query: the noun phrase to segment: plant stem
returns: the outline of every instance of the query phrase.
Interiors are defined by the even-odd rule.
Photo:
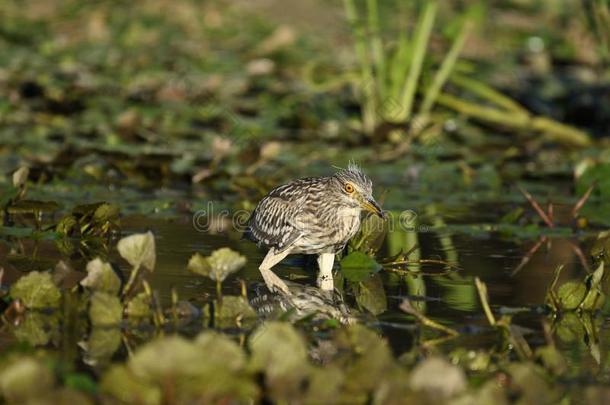
[[[222,301],[222,286],[221,281],[217,280],[216,281],[216,291],[218,302],[221,303]]]
[[[480,299],[482,305],[488,321],[491,326],[496,326],[496,320],[490,308],[488,301],[488,295],[487,288],[486,284],[481,281],[478,277],[475,277],[475,283]]]

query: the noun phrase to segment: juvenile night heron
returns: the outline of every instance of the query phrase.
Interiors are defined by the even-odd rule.
[[[287,285],[270,269],[290,254],[318,254],[317,260],[320,271],[317,280],[318,286],[323,290],[334,290],[332,271],[335,256],[357,232],[360,226],[361,211],[369,211],[383,217],[383,211],[372,195],[372,181],[354,164],[349,164],[348,168],[339,171],[332,176],[298,179],[274,189],[260,201],[249,219],[246,235],[260,245],[270,248],[259,269],[269,290],[279,290],[290,295]]]

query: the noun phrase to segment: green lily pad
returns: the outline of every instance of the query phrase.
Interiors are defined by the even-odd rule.
[[[61,294],[57,286],[53,283],[51,274],[47,272],[43,273],[35,271],[21,277],[16,283],[11,286],[10,293],[14,299],[18,299],[28,308],[57,308],[60,302]]]
[[[150,271],[154,270],[156,260],[155,241],[153,233],[149,231],[146,233],[136,234],[123,238],[118,242],[117,247],[119,254],[135,268],[143,266]]]
[[[121,281],[109,263],[103,261],[99,258],[96,258],[87,263],[86,269],[87,271],[87,276],[79,283],[84,287],[86,287],[93,291],[105,292],[115,296],[121,289]]]
[[[238,253],[229,248],[222,248],[215,250],[210,256],[205,257],[198,253],[194,254],[189,261],[187,268],[194,273],[210,278],[213,280],[223,282],[226,278],[226,277],[242,268],[246,262],[246,258]]]
[[[341,269],[346,279],[350,281],[357,282],[363,281],[370,277],[373,274],[379,271],[382,267],[375,259],[359,251],[355,251],[344,257],[341,261]]]

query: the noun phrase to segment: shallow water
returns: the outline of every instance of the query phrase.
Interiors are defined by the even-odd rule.
[[[474,283],[475,276],[487,284],[491,307],[498,318],[505,313],[513,315],[512,325],[518,325],[532,348],[546,344],[542,323],[549,321],[549,311],[544,307],[545,297],[557,266],[564,265],[559,282],[571,279],[582,279],[588,271],[575,253],[575,247],[580,247],[586,256],[595,233],[573,236],[569,227],[551,231],[550,242],[545,242],[524,266],[518,268],[524,257],[539,240],[535,237],[518,237],[489,228],[486,224],[496,222],[506,211],[508,204],[483,204],[465,209],[453,208],[445,215],[436,210],[436,221],[423,205],[421,211],[422,222],[417,228],[418,232],[406,232],[417,239],[421,259],[437,259],[451,262],[460,268],[441,275],[445,269],[442,264],[424,264],[418,269],[424,276],[412,278],[382,270],[373,277],[379,277],[383,284],[382,301],[386,301],[387,309],[376,316],[365,315],[359,319],[378,330],[387,337],[396,355],[409,351],[415,340],[422,340],[413,318],[399,310],[403,298],[410,298],[431,319],[456,329],[462,335],[440,344],[441,350],[448,351],[461,347],[473,350],[492,350],[499,342],[484,315]],[[230,225],[219,233],[194,229],[193,216],[185,215],[177,218],[157,220],[144,217],[130,217],[123,220],[124,234],[153,229],[157,243],[157,271],[149,277],[150,285],[159,292],[162,301],[169,302],[173,287],[181,298],[201,303],[216,293],[214,284],[186,271],[187,261],[194,252],[207,254],[220,247],[228,246],[248,257],[246,267],[225,281],[223,287],[224,294],[240,294],[240,279],[248,286],[249,299],[253,299],[256,289],[261,290],[262,280],[257,268],[266,252],[240,236]],[[555,342],[567,359],[573,378],[588,378],[594,369],[598,379],[607,380],[604,357],[609,345],[603,340],[609,323],[602,323],[595,337],[599,343],[602,358],[594,359],[588,334],[576,331],[574,339],[562,339],[555,334]],[[274,269],[279,276],[303,285],[315,285],[316,263],[310,256],[290,256]],[[357,313],[358,305],[354,289],[342,284],[341,271],[336,263],[337,283],[341,287],[345,303]],[[376,256],[380,260],[397,252],[395,239],[390,233]],[[406,234],[404,230],[397,228],[394,232]],[[549,233],[541,227],[538,234]],[[561,328],[561,324],[556,322],[554,327]],[[404,252],[413,246],[404,246]]]

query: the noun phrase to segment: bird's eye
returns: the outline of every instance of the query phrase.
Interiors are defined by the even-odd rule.
[[[347,193],[351,193],[354,192],[354,186],[352,184],[346,183],[348,184],[345,184],[344,188]]]

